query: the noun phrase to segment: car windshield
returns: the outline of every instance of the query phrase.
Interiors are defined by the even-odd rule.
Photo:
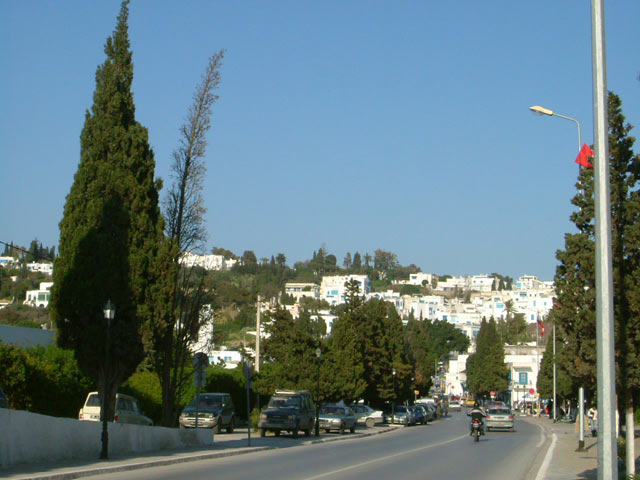
[[[204,408],[219,407],[222,403],[222,398],[218,396],[211,396],[201,395],[200,398],[199,408]],[[198,406],[198,397],[196,396],[189,405],[190,407],[194,407]]]
[[[321,408],[320,412],[321,414],[340,415],[344,415],[346,410],[342,407],[329,406],[325,406]]]
[[[301,404],[301,400],[299,396],[272,396],[269,402],[268,407],[275,408],[300,408]]]

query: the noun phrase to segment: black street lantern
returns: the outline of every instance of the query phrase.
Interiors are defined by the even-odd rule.
[[[101,434],[102,447],[100,459],[108,459],[108,436],[107,413],[106,404],[107,406],[108,387],[110,372],[109,354],[110,344],[110,336],[111,320],[113,320],[115,316],[115,306],[111,300],[109,299],[103,308],[104,320],[105,318],[107,324],[106,333],[105,361],[104,380],[104,385],[102,399],[101,418],[102,416],[102,436]]]

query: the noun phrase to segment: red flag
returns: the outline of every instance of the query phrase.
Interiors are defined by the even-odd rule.
[[[593,157],[594,153],[586,143],[582,147],[575,161],[575,162],[584,167],[589,168],[594,168],[593,164],[589,161],[589,157]]]
[[[541,335],[543,338],[545,331],[545,327],[543,323],[540,319],[541,318],[537,317],[537,322],[541,329]]]

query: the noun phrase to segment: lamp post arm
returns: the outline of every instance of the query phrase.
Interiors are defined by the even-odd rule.
[[[572,121],[576,123],[578,128],[578,150],[579,152],[582,147],[581,130],[581,126],[578,120],[577,119],[554,112],[553,115],[562,118]]]

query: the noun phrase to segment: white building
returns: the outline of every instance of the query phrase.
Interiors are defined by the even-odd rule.
[[[359,283],[359,295],[364,296],[371,292],[371,283],[367,275],[348,275],[346,276],[323,276],[320,288],[320,295],[321,299],[325,300],[332,305],[336,305],[345,303],[346,295],[346,291],[345,284],[349,281],[354,280]]]
[[[50,289],[53,285],[53,282],[41,282],[38,290],[32,290],[26,292],[26,298],[23,304],[32,306],[33,307],[40,307],[47,308],[50,300]]]
[[[298,283],[293,282],[285,284],[285,293],[293,297],[297,303],[301,298],[306,297],[316,299],[320,298],[320,287],[313,283]]]
[[[48,275],[52,275],[53,269],[53,264],[51,263],[39,263],[33,262],[35,263],[27,263],[26,267],[28,271],[33,272],[40,272]]]
[[[188,268],[195,266],[199,266],[207,270],[230,270],[238,261],[234,259],[227,259],[222,255],[212,255],[214,254],[200,255],[189,252],[184,252],[180,260],[181,264]]]
[[[536,346],[535,341],[526,345],[519,345],[515,346],[505,345],[505,362],[509,369],[509,377],[511,381],[510,387],[512,406],[522,401],[533,402],[537,402],[537,379],[539,372],[539,366],[546,348],[542,345]]]
[[[224,366],[225,369],[234,369],[243,362],[242,353],[243,352],[231,350],[227,350],[226,347],[223,347],[219,350],[215,350],[210,353],[209,357],[209,361],[211,365]]]
[[[16,259],[14,257],[6,256],[0,256],[0,267],[8,268],[12,267],[15,263],[17,263]]]

